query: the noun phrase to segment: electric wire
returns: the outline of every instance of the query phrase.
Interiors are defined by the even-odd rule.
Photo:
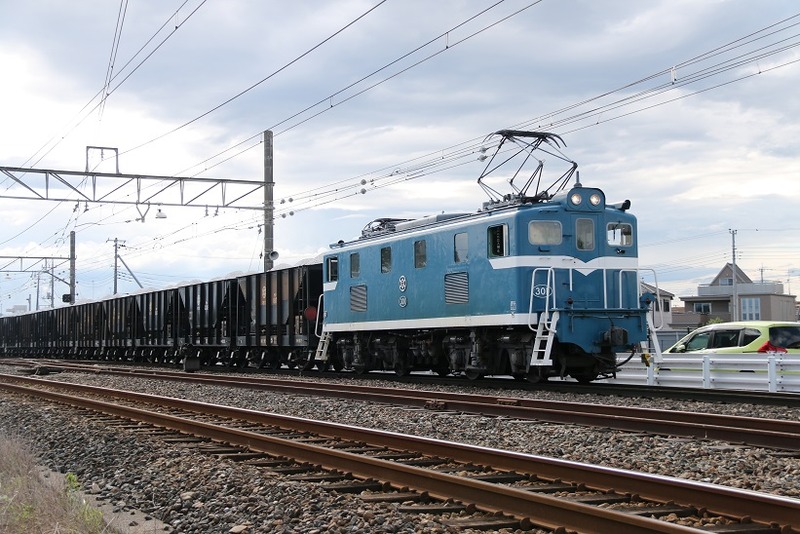
[[[388,0],[380,0],[377,4],[371,7],[366,11],[352,20],[336,31],[290,61],[260,80],[215,106],[209,110],[194,118],[158,136],[121,153],[125,154],[131,152],[148,145],[180,130],[194,123],[216,111],[251,91],[262,84],[290,67],[327,43],[364,18],[383,4]]]
[[[102,116],[106,101],[109,95],[108,90],[112,75],[120,42],[126,14],[127,12],[128,0],[121,0],[120,7],[117,19],[108,66],[104,82],[99,109],[100,116]]]
[[[100,103],[95,103],[98,97],[102,97],[107,90],[106,98],[117,90],[181,28],[205,4],[207,0],[201,0],[199,4],[180,22],[176,24],[169,34],[165,37],[112,88],[108,90],[104,87],[95,94],[68,122],[65,126],[66,130],[62,133],[54,135],[47,141],[31,156],[19,166],[35,166],[50,153],[98,109]],[[185,1],[168,17],[156,31],[123,66],[111,77],[110,82],[114,82],[118,77],[123,75],[128,67],[151,43],[190,0]]]
[[[699,94],[699,93],[714,89],[730,83],[733,83],[734,81],[738,81],[745,78],[741,78],[734,80],[730,81],[720,84],[718,84],[712,87],[703,90],[695,92],[691,94]],[[772,70],[789,65],[796,62],[798,60],[795,60],[771,67],[768,68],[763,70],[759,70],[759,73],[763,72],[767,72],[770,70]],[[722,70],[718,70],[717,72],[712,73],[712,71],[707,71],[709,72],[708,76],[710,76],[720,72],[723,72],[732,68],[733,68],[738,65],[742,64],[743,63],[735,64],[731,64],[729,63],[727,67]],[[677,99],[671,99],[671,100],[650,106],[646,108],[642,108],[636,111],[635,112],[643,111],[643,110],[648,109],[655,106],[656,105],[663,105],[674,101]],[[397,183],[400,181],[411,179],[408,177],[399,178],[401,177],[395,177],[393,183]],[[759,56],[760,59],[762,59],[779,52],[772,52],[772,53]],[[751,62],[757,60],[752,58],[747,60],[747,62]],[[784,51],[787,50],[792,47],[786,47],[782,50]],[[622,116],[628,115],[634,113],[634,112],[630,112]],[[687,96],[692,96],[690,95],[685,95],[681,98],[685,98]],[[720,63],[720,68],[725,64],[721,63]],[[661,75],[663,75],[664,71],[662,71]],[[752,76],[755,74],[752,74],[747,77]],[[429,166],[433,167],[433,163]],[[621,105],[616,106],[621,108]],[[797,45],[790,45],[793,47]],[[698,80],[704,78],[697,78]],[[699,57],[704,57],[702,56],[696,56]],[[586,127],[590,127],[588,126],[583,126]],[[609,119],[607,120],[611,120],[613,119]],[[327,200],[326,203],[328,203]],[[759,32],[754,32],[757,33]],[[721,46],[720,49],[722,48]],[[328,194],[330,193],[329,191]]]

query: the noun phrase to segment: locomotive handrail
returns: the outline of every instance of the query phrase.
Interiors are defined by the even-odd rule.
[[[641,279],[640,272],[645,271],[652,273],[654,281],[654,285],[656,292],[656,301],[655,306],[651,309],[654,318],[656,315],[656,308],[658,308],[658,316],[660,320],[657,326],[653,320],[653,329],[657,331],[662,330],[665,324],[663,310],[660,305],[660,290],[657,281],[657,276],[654,269],[621,269],[619,272],[620,307],[622,307],[622,302],[623,290],[622,279],[623,273],[629,272],[635,274],[637,282],[637,299],[642,296],[641,289],[641,285],[638,281]]]
[[[544,320],[546,329],[551,329],[552,325],[550,318],[550,299],[552,299],[554,309],[556,301],[555,272],[552,267],[539,267],[532,270],[531,285],[531,290],[529,303],[528,326],[530,330],[535,331],[531,318],[534,313],[533,306],[536,288],[536,273],[543,270],[547,273],[546,284],[546,292],[544,296],[545,308],[543,315],[544,319],[539,318],[539,321]]]
[[[657,282],[657,275],[655,270],[651,268],[646,269],[640,269],[640,271],[645,271],[651,273],[654,281],[653,284],[656,291],[656,300],[658,315],[661,324],[655,325],[655,320],[653,328],[657,331],[663,329],[665,325],[664,315],[664,311],[661,306],[660,289]],[[653,317],[657,316],[655,307],[653,310]]]
[[[315,325],[314,332],[317,338],[321,338],[323,333],[320,327],[320,317],[322,314],[322,305],[324,293],[320,293],[318,299],[317,312],[315,320]],[[324,329],[324,323],[323,326]]]

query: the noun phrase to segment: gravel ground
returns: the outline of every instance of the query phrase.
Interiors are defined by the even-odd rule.
[[[162,520],[181,532],[449,532],[437,516],[419,518],[397,512],[393,505],[366,505],[355,496],[324,492],[314,485],[264,477],[257,468],[225,462],[155,441],[145,436],[113,433],[95,424],[85,422],[71,410],[60,407],[41,408],[4,395],[0,397],[0,431],[28,438],[46,465],[62,472],[74,472],[90,491],[123,507],[134,507]],[[131,390],[405,433],[707,482],[800,498],[800,459],[781,456],[770,450],[718,442],[653,436],[537,422],[516,422],[505,419],[403,408],[338,399],[329,399],[126,377],[64,372],[46,378]],[[661,409],[749,415],[754,417],[798,419],[797,409],[768,406],[709,404],[671,400],[575,396],[560,393],[518,392],[518,396],[607,404],[639,404]],[[0,367],[0,372],[15,373],[16,369]]]

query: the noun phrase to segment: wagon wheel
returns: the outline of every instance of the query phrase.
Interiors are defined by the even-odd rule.
[[[397,376],[401,377],[405,377],[410,374],[410,370],[407,364],[401,361],[397,361],[394,366],[394,371]]]
[[[448,376],[451,372],[448,365],[444,364],[436,366],[432,369],[438,376],[443,377]]]
[[[302,364],[301,366],[301,370],[306,371],[312,370],[315,366],[316,362],[312,355],[310,353],[305,361],[300,360]]]

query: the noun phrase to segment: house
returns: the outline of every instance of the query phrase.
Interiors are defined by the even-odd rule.
[[[712,321],[755,320],[797,321],[797,305],[795,295],[785,294],[782,282],[768,281],[754,282],[737,266],[727,263],[711,283],[698,286],[697,296],[679,297],[685,304],[685,313],[673,315],[672,329],[679,330],[697,327]]]

